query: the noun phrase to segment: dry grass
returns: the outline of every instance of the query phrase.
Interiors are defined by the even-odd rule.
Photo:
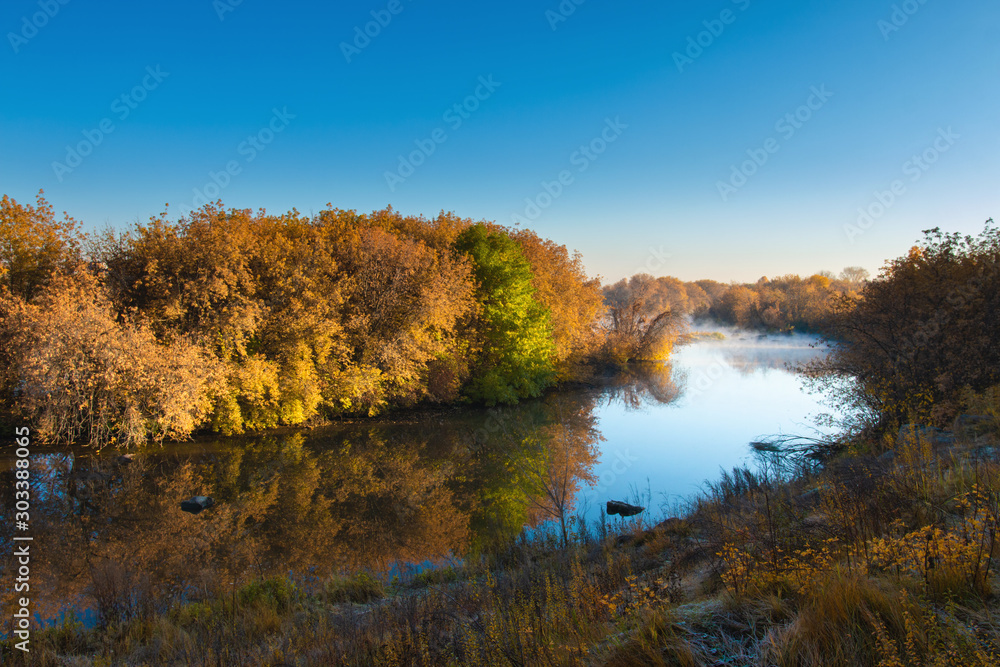
[[[389,584],[365,573],[318,582],[271,579],[208,595],[204,600],[158,609],[134,573],[106,568],[93,572],[103,629],[88,632],[73,619],[36,635],[31,664],[358,665],[876,665],[883,667],[1000,664],[1000,625],[994,596],[1000,522],[1000,461],[982,455],[982,447],[995,445],[996,434],[980,434],[944,452],[919,439],[901,442],[893,458],[846,457],[819,470],[780,474],[775,466],[726,474],[690,507],[687,517],[650,530],[640,523],[627,538],[608,525],[574,530],[575,538],[566,548],[553,535],[521,540],[499,552]],[[5,664],[18,664],[9,642],[0,649]]]

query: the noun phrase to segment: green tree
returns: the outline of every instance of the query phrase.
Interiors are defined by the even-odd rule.
[[[552,381],[554,376],[553,361],[554,351],[550,313],[536,300],[531,268],[519,245],[505,232],[478,223],[466,229],[456,240],[455,249],[471,257],[476,285],[477,314],[472,321],[474,348],[473,374],[467,387],[469,397],[493,405],[497,403],[514,403],[521,398],[538,396]]]

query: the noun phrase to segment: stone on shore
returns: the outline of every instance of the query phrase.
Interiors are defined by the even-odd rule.
[[[955,444],[956,437],[953,432],[933,427],[914,424],[906,424],[901,427],[898,434],[897,439],[898,444],[913,440],[929,442],[933,447],[947,447]]]
[[[181,502],[181,510],[187,512],[194,514],[198,514],[205,509],[214,506],[215,502],[211,497],[201,496],[195,496],[190,499]]]

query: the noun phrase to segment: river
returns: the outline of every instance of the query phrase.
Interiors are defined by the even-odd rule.
[[[825,410],[816,396],[803,392],[800,378],[786,368],[823,354],[810,337],[737,334],[722,340],[704,340],[679,348],[669,365],[646,369],[598,388],[566,390],[514,407],[493,409],[453,408],[421,411],[385,419],[346,421],[315,429],[235,438],[203,438],[144,451],[125,459],[113,451],[39,450],[32,457],[32,598],[36,615],[50,620],[70,608],[92,624],[96,609],[190,599],[238,585],[251,578],[291,574],[305,583],[356,570],[400,574],[506,543],[527,526],[546,526],[562,512],[593,524],[607,499],[634,500],[650,507],[644,517],[666,515],[723,469],[749,462],[751,440],[772,434],[816,435],[812,417]],[[0,463],[0,489],[5,516],[13,516],[14,474],[10,452]],[[194,495],[211,495],[218,504],[196,516],[179,510],[180,501]],[[11,571],[11,526],[5,526],[2,541],[4,571]]]

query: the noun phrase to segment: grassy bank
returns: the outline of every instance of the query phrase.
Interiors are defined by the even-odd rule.
[[[904,431],[894,443],[856,442],[820,469],[806,456],[785,451],[767,454],[759,469],[726,473],[691,503],[684,518],[587,525],[575,520],[572,545],[565,549],[555,535],[542,535],[464,564],[385,582],[365,574],[319,581],[306,578],[258,580],[241,587],[203,591],[198,598],[162,610],[133,590],[116,588],[113,577],[94,593],[104,626],[90,631],[72,620],[34,635],[30,665],[265,665],[288,664],[397,665],[992,665],[1000,663],[1000,609],[994,596],[1000,520],[1000,421],[960,418],[953,432]],[[8,643],[1,650],[4,664],[18,664],[23,656]]]

